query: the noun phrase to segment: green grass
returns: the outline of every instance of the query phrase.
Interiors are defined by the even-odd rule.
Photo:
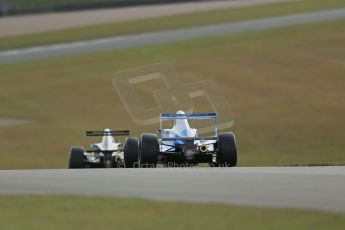
[[[0,198],[0,220],[2,229],[117,229],[230,229],[343,229],[345,225],[345,216],[341,214],[335,214],[313,211],[307,211],[287,209],[260,208],[231,206],[216,204],[202,204],[157,202],[138,199],[67,196],[2,196]]]
[[[136,137],[142,132],[154,132],[158,126],[138,126],[132,122],[111,83],[113,73],[124,69],[163,61],[173,63],[185,83],[206,79],[210,79],[218,83],[233,109],[235,123],[233,129],[237,136],[240,166],[337,163],[344,163],[345,97],[345,83],[344,79],[345,65],[345,19],[340,21],[255,32],[162,45],[108,52],[30,63],[2,65],[0,69],[0,116],[28,117],[35,119],[36,123],[20,126],[0,127],[0,168],[47,168],[66,167],[70,145],[85,145],[98,141],[98,138],[84,138],[84,130],[101,129],[108,127],[116,129],[130,129]],[[152,100],[150,90],[162,82],[153,82],[150,87],[143,86],[141,93],[147,93],[148,97],[141,97],[146,101]],[[197,100],[195,104],[196,112],[211,111],[210,107]]]
[[[267,5],[219,10],[214,11],[193,13],[181,15],[124,22],[119,22],[93,26],[83,27],[75,29],[67,29],[53,32],[39,33],[27,35],[6,37],[0,38],[0,50],[32,46],[46,44],[77,41],[81,40],[99,38],[119,35],[139,33],[150,31],[173,29],[226,22],[260,18],[304,12],[340,8],[345,7],[345,1],[341,0],[302,0],[285,3],[273,4]]]

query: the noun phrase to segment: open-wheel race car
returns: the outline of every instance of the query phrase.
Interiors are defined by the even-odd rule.
[[[193,165],[201,163],[207,163],[211,166],[220,167],[232,167],[237,165],[237,149],[234,135],[232,132],[218,133],[217,124],[217,117],[216,113],[186,114],[182,111],[179,111],[175,114],[160,114],[160,128],[158,131],[162,138],[158,138],[156,134],[148,133],[141,134],[140,142],[139,161],[140,167],[156,167],[157,164],[176,167],[177,166],[184,166]],[[201,119],[210,119],[214,121],[214,129],[215,133],[213,136],[205,137],[200,137],[196,129],[191,128],[187,120],[199,120]],[[169,129],[163,129],[163,121],[170,120],[174,121],[173,127]]]
[[[129,136],[130,132],[127,130],[123,130],[113,131],[109,129],[105,129],[104,131],[87,131],[85,136],[101,136],[103,140],[99,143],[92,144],[90,145],[91,149],[86,150],[82,147],[72,147],[70,151],[69,162],[69,168],[73,169],[78,168],[90,168],[97,167],[110,168],[125,167],[130,168],[137,167],[139,142],[137,138],[133,137],[127,137],[124,144],[117,140],[113,138],[116,136]]]

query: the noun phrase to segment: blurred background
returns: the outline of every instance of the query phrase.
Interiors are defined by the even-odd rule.
[[[344,79],[345,61],[345,19],[341,15],[333,20],[320,20],[269,29],[257,29],[229,34],[200,36],[178,41],[150,43],[127,47],[126,43],[138,35],[181,29],[185,31],[198,27],[258,20],[267,18],[310,13],[323,11],[330,15],[345,7],[344,0],[296,0],[183,1],[161,0],[90,0],[86,1],[22,0],[0,0],[0,8],[3,15],[0,19],[0,169],[37,168],[66,168],[69,149],[72,145],[88,145],[99,140],[84,137],[85,130],[120,129],[130,129],[135,137],[144,132],[153,132],[158,128],[158,124],[142,126],[135,123],[131,118],[112,83],[113,75],[119,71],[162,62],[169,63],[175,68],[183,84],[206,80],[216,82],[231,108],[233,125],[222,131],[234,131],[237,137],[240,166],[337,165],[345,163],[345,120],[345,83]],[[135,90],[148,110],[158,106],[151,92],[165,87],[161,79],[155,79],[135,86]],[[213,110],[206,97],[192,98],[195,112],[209,112]],[[119,39],[126,45],[113,48],[101,39]],[[94,48],[97,44],[103,44],[102,49]],[[73,53],[77,45],[79,52]]]
[[[21,14],[34,13],[40,13],[58,11],[66,11],[86,9],[90,9],[110,7],[132,6],[139,5],[155,4],[174,3],[178,2],[199,1],[203,0],[59,0],[61,1],[53,0],[0,0],[0,10],[3,15]]]
[[[331,15],[345,5],[343,0],[306,0],[292,1],[284,0],[199,1],[158,5],[109,8],[109,5],[154,3],[154,1],[75,1],[1,0],[1,8],[8,16],[0,18],[0,105],[0,169],[25,168],[66,168],[70,145],[87,145],[98,140],[91,140],[84,137],[85,130],[122,129],[130,129],[135,137],[142,132],[155,132],[159,123],[143,126],[135,124],[112,84],[113,75],[119,71],[163,62],[171,64],[177,72],[183,85],[207,79],[216,83],[230,107],[232,126],[222,131],[234,131],[237,137],[240,166],[305,165],[343,164],[345,160],[344,149],[345,112],[344,77],[345,39],[344,20],[341,16],[334,20],[327,20],[266,29],[252,29],[248,31],[202,36],[177,40],[152,42],[148,44],[140,40],[132,47],[124,43],[108,45],[102,39],[107,38],[131,41],[138,34],[153,34],[161,31],[188,30],[195,28],[229,23],[254,22],[260,19],[324,11]],[[166,87],[160,78],[134,85],[137,94],[148,111],[158,106],[152,91]],[[207,112],[215,110],[204,95],[192,99],[194,112]],[[41,14],[42,12],[94,7],[102,6],[107,8]],[[74,42],[81,47],[75,52]],[[98,49],[97,43],[102,43],[103,47]],[[10,16],[24,13],[20,16]]]
[[[99,138],[85,137],[85,130],[129,129],[134,137],[144,132],[155,132],[160,124],[153,122],[160,112],[175,113],[177,108],[166,103],[162,112],[159,92],[169,92],[171,98],[189,112],[218,112],[223,125],[221,131],[233,131],[236,136],[239,166],[290,166],[345,165],[345,0],[88,0],[0,0],[0,181],[0,189],[0,228],[9,229],[200,229],[344,229],[345,220],[340,201],[343,196],[343,171],[341,167],[304,167],[207,169],[203,168],[173,169],[151,169],[77,170],[1,170],[6,169],[42,169],[67,168],[70,146],[85,146],[97,142]],[[172,67],[172,74],[135,81],[122,89],[124,93],[131,92],[133,97],[124,98],[115,84],[119,71],[129,71],[135,78],[137,70],[157,63],[165,63]],[[231,196],[237,205],[188,203],[144,200],[135,198],[98,197],[89,195],[116,194],[132,195],[136,192],[160,200],[168,193],[184,197],[187,190],[193,199],[209,193],[214,202]],[[72,192],[81,196],[57,195],[44,195],[47,188],[55,194]],[[144,179],[133,187],[134,177],[141,173]],[[137,103],[135,116],[127,106],[133,104],[134,98]],[[172,187],[170,179],[185,185]],[[12,195],[16,193],[40,193],[41,195]],[[246,206],[259,203],[265,207]],[[153,74],[161,73],[162,68],[157,68]],[[111,191],[98,194],[91,191]],[[340,209],[326,209],[332,205]],[[127,186],[119,187],[117,181]],[[166,180],[165,186],[158,183]],[[283,207],[296,207],[304,210]]]

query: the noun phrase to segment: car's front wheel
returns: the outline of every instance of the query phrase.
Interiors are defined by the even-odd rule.
[[[72,169],[85,168],[85,167],[84,158],[85,160],[84,152],[85,152],[84,148],[80,147],[72,147],[70,151],[69,162],[69,168]]]

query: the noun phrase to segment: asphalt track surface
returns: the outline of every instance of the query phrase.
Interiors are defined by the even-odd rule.
[[[340,166],[328,167],[248,167],[226,168],[167,168],[145,169],[90,169],[70,170],[66,169],[34,170],[0,170],[0,194],[73,194],[91,196],[139,197],[156,200],[198,202],[209,202],[266,207],[285,207],[318,210],[345,213],[345,167]]]
[[[196,12],[214,10],[228,8],[244,7],[292,1],[300,1],[298,0],[215,0],[206,0],[202,1],[162,4],[141,6],[121,7],[117,8],[99,9],[75,11],[71,12],[37,14],[31,15],[4,17],[0,19],[0,37],[19,35],[42,32],[46,32],[63,29],[67,29],[85,26],[95,25],[105,23],[110,23],[122,21],[136,20],[164,16],[168,16]]]
[[[315,12],[284,16],[274,17],[264,19],[235,22],[197,27],[168,31],[153,32],[134,35],[123,36],[85,41],[76,42],[19,49],[4,51],[0,52],[0,64],[4,64],[21,62],[39,60],[51,58],[62,57],[95,52],[117,50],[144,46],[148,45],[175,42],[192,39],[209,37],[261,30],[313,23],[335,20],[345,18],[345,9],[330,10]]]

